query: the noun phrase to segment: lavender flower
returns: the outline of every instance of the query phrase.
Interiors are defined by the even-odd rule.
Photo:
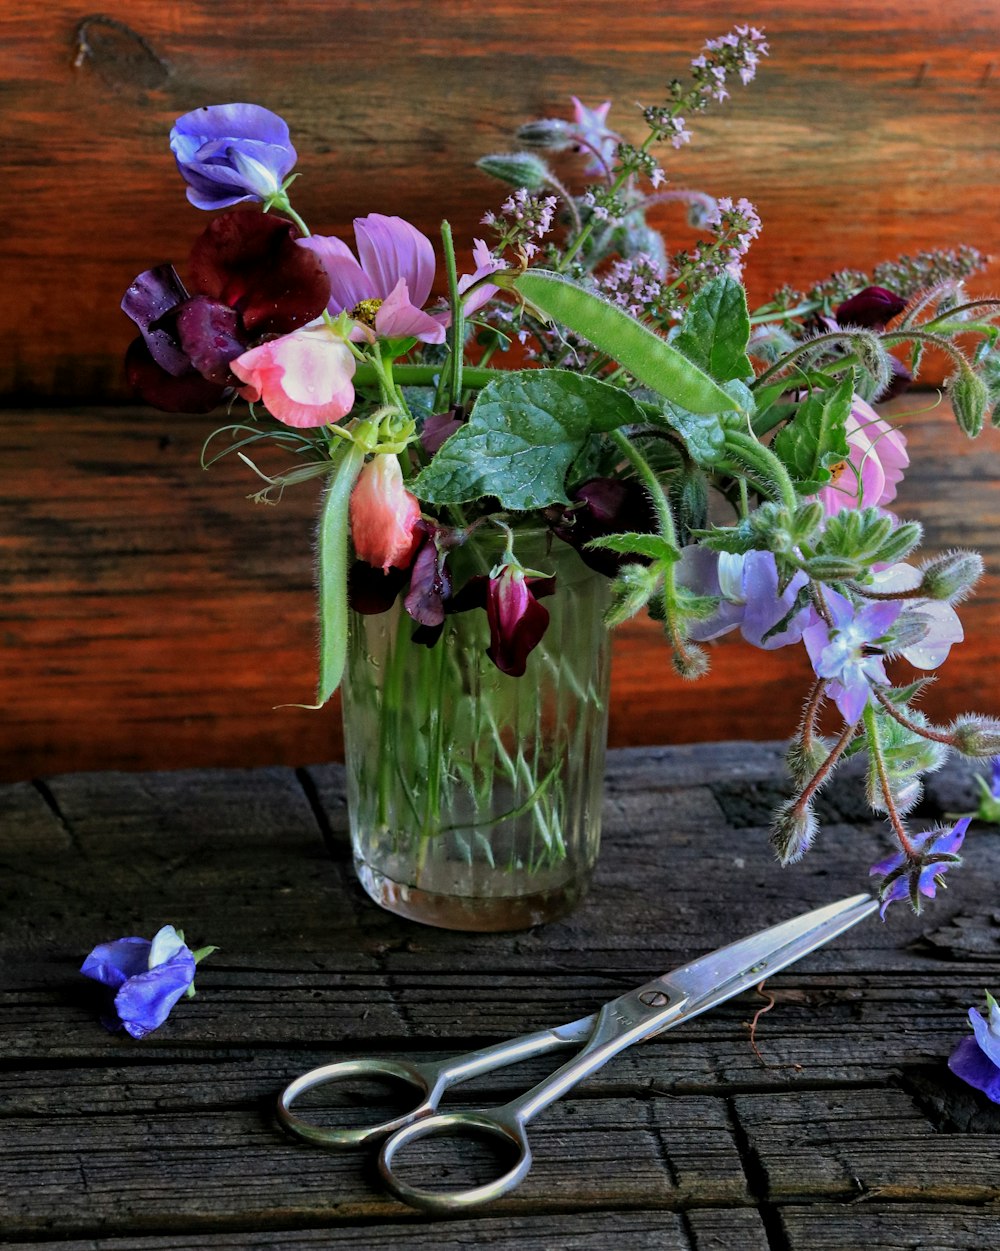
[[[199,108],[178,118],[170,134],[170,146],[175,155],[178,168],[188,185],[187,198],[196,207],[209,210],[227,207],[246,200],[266,200],[280,193],[285,179],[295,164],[296,152],[290,141],[288,126],[278,115],[259,105],[236,103]]]
[[[970,1008],[968,1016],[974,1031],[974,1037],[962,1039],[947,1062],[951,1071],[968,1084],[983,1092],[995,1103],[1000,1104],[1000,1006],[992,995],[986,992],[988,1021],[974,1008]]]
[[[798,595],[808,582],[807,575],[798,571],[781,591],[776,562],[773,553],[752,551],[742,555],[718,554],[695,544],[682,549],[682,556],[676,567],[678,581],[699,596],[718,596],[721,603],[709,618],[691,624],[689,634],[696,642],[708,641],[739,627],[746,642],[765,650],[774,650],[800,641],[811,610],[807,607],[796,610]]]
[[[755,76],[760,59],[768,54],[769,48],[763,33],[754,26],[738,26],[722,37],[706,41],[702,53],[691,61],[697,91],[703,96],[722,102],[730,95],[725,85],[730,74],[736,74],[743,85],[749,84]]]
[[[920,911],[921,896],[934,898],[943,873],[962,862],[957,853],[965,837],[971,818],[960,818],[952,827],[935,828],[912,839],[913,855],[901,850],[870,867],[870,875],[883,877],[879,892],[881,901],[880,916],[884,919],[889,903],[909,897],[915,913]]]

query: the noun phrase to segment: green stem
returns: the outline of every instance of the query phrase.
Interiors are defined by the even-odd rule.
[[[446,219],[441,226],[441,230],[447,277],[451,322],[448,335],[450,348],[448,367],[450,398],[448,407],[453,407],[461,403],[463,375],[465,328],[465,321],[461,296],[458,291],[458,279],[454,245],[450,224]]]
[[[395,364],[392,375],[399,386],[434,386],[442,372],[442,365]],[[470,388],[480,389],[493,379],[510,371],[469,366],[464,366],[463,371],[463,385]],[[378,373],[372,364],[359,364],[354,375],[354,382],[357,387],[370,386],[378,382]]]
[[[738,431],[726,429],[725,434],[725,449],[752,468],[772,489],[786,507],[793,511],[797,507],[798,499],[793,482],[784,465],[770,449],[751,436]]]
[[[867,741],[876,769],[888,816],[896,836],[905,855],[911,860],[916,859],[917,852],[906,832],[894,801],[879,732],[874,704],[870,700],[865,708],[863,715]]]
[[[286,195],[283,199],[274,200],[271,206],[291,219],[305,238],[311,237],[311,232],[303,218],[292,207]]]
[[[570,243],[556,267],[556,272],[564,272],[574,257],[593,232],[597,219],[592,215],[576,236]],[[617,195],[633,171],[628,166],[624,166],[619,172],[607,193],[611,196]],[[655,139],[656,133],[652,129],[639,149],[640,153],[646,153]],[[672,116],[678,111],[675,107]]]
[[[834,343],[852,339],[856,336],[851,332],[837,331],[815,337],[797,345],[756,378],[751,385],[751,389],[755,389],[771,378],[782,372],[798,357],[828,343]],[[838,366],[843,362],[837,361]]]

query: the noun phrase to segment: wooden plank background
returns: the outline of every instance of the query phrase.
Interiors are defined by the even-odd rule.
[[[307,762],[335,757],[340,749],[336,716],[273,708],[308,696],[313,681],[310,532],[315,498],[308,486],[274,510],[254,509],[243,498],[252,485],[234,466],[200,474],[197,450],[217,419],[173,417],[127,406],[119,361],[132,332],[117,303],[135,272],[169,257],[181,261],[206,217],[187,205],[166,141],[178,113],[208,102],[253,98],[287,116],[301,157],[295,202],[317,228],[349,236],[351,218],[370,211],[400,212],[431,233],[446,212],[465,247],[501,191],[471,168],[478,154],[504,148],[519,120],[567,111],[569,94],[616,101],[615,121],[631,134],[633,100],[652,101],[706,39],[744,18],[765,26],[774,51],[753,85],[697,122],[695,142],[668,166],[675,183],[753,199],[766,221],[747,274],[756,300],[787,279],[803,285],[842,266],[867,266],[905,251],[967,242],[996,253],[1000,6],[993,0],[842,3],[823,9],[790,0],[768,0],[736,15],[729,4],[639,0],[616,12],[596,0],[566,4],[385,0],[376,5],[289,0],[278,10],[219,0],[170,6],[142,0],[111,4],[97,16],[64,1],[11,0],[2,20],[0,141],[4,148],[0,386],[3,464],[0,777],[15,778],[81,768]],[[617,635],[611,736],[614,744],[787,734],[805,671],[802,656],[764,655],[727,643],[716,648],[713,676],[691,688],[672,677],[655,627],[635,622]],[[995,434],[967,445],[942,409],[906,417],[916,457],[900,510],[928,521],[930,551],[960,542],[995,552],[998,512]],[[963,613],[970,641],[953,658],[929,707],[940,715],[974,706],[1000,713],[994,678],[1000,586],[993,576]],[[926,409],[934,396],[904,400],[905,410]]]

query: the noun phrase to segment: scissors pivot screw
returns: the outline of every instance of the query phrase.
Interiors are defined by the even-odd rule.
[[[669,1001],[669,997],[662,992],[656,991],[644,991],[639,995],[639,999],[645,1006],[665,1006]]]

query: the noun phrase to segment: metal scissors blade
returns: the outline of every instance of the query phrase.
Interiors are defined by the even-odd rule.
[[[598,1012],[568,1024],[520,1037],[471,1053],[431,1062],[374,1059],[342,1061],[312,1070],[291,1082],[279,1099],[278,1114],[286,1128],[309,1141],[328,1146],[360,1146],[383,1138],[378,1167],[388,1188],[407,1203],[433,1213],[455,1212],[496,1198],[514,1188],[529,1171],[532,1156],[525,1129],[532,1118],[626,1047],[670,1029],[755,985],[821,946],[877,910],[877,901],[863,894],[821,907],[709,953],[605,1004]],[[509,1172],[486,1185],[444,1193],[410,1185],[396,1174],[393,1162],[398,1152],[424,1136],[471,1133],[499,1138],[518,1156]],[[293,1100],[314,1086],[361,1076],[401,1079],[417,1089],[422,1099],[405,1115],[364,1129],[330,1129],[313,1124],[290,1110]],[[498,1108],[438,1113],[437,1106],[446,1089],[470,1078],[569,1045],[578,1048],[577,1054],[525,1094]]]
[[[878,909],[878,902],[867,894],[859,894],[806,913],[720,948],[666,974],[640,989],[640,995],[659,991],[674,1000],[682,996],[686,1001],[677,1022],[669,1022],[666,1028],[706,1011],[756,985],[835,938]]]

